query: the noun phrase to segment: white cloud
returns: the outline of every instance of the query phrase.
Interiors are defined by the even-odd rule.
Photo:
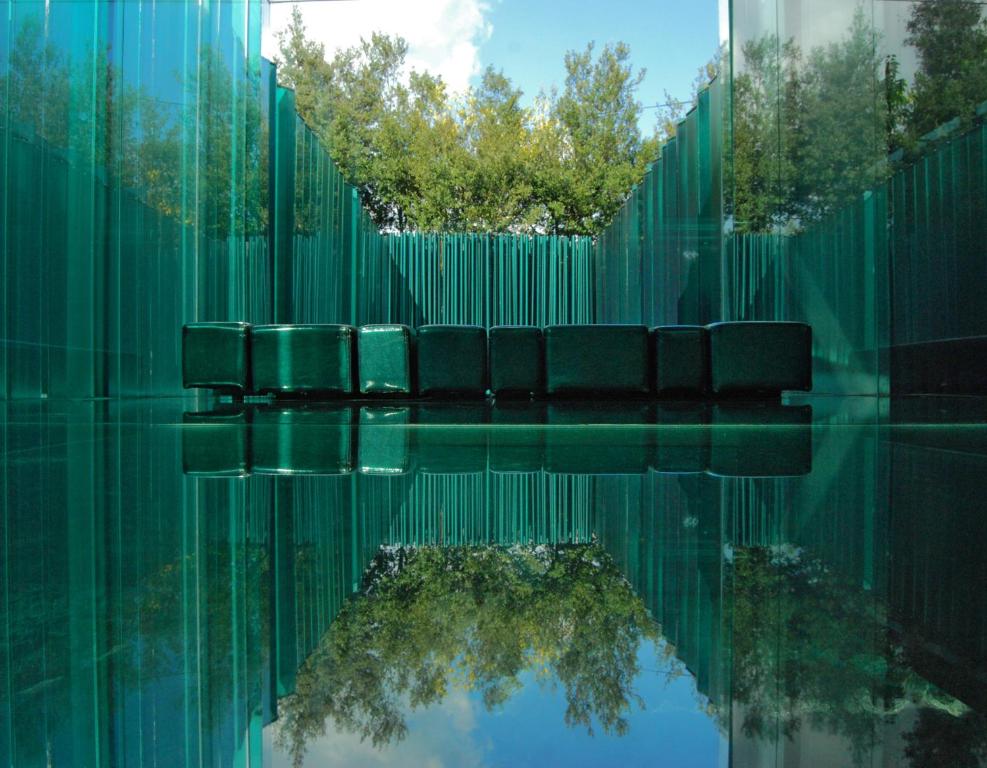
[[[300,4],[308,35],[324,44],[328,55],[338,49],[352,46],[375,31],[405,37],[409,47],[407,61],[409,68],[428,71],[441,76],[451,90],[461,92],[468,87],[470,78],[481,70],[479,48],[492,34],[492,26],[488,18],[491,9],[488,0],[351,0],[343,2],[313,2]],[[269,32],[265,39],[264,54],[270,58],[276,51],[273,35],[285,27],[291,14],[292,4],[276,4],[271,7]]]
[[[332,720],[328,721],[325,735],[308,742],[303,768],[397,768],[401,766],[421,766],[425,768],[483,768],[486,764],[486,750],[475,732],[476,720],[475,706],[467,693],[454,688],[443,700],[423,710],[413,711],[405,698],[402,703],[403,712],[407,719],[408,733],[404,740],[377,748],[369,741],[361,741],[358,735],[337,730]],[[276,766],[287,760],[282,753],[277,753],[264,760]]]

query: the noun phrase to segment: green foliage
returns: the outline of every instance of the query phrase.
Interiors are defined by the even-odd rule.
[[[623,43],[605,46],[597,55],[591,43],[582,51],[565,54],[566,81],[561,93],[543,94],[534,107],[522,106],[522,94],[502,72],[488,67],[479,84],[457,100],[449,95],[442,80],[425,72],[411,72],[406,84],[402,76],[408,47],[401,38],[375,34],[355,47],[337,52],[327,61],[323,45],[308,40],[300,13],[295,9],[289,26],[280,34],[279,74],[283,85],[295,88],[297,111],[327,146],[348,180],[359,189],[362,201],[378,225],[386,229],[432,231],[494,231],[566,234],[592,234],[608,222],[657,154],[657,139],[643,139],[637,125],[641,107],[634,97],[645,73],[630,66],[630,49]]]
[[[958,117],[964,123],[969,123],[978,104],[987,99],[987,22],[983,18],[981,3],[967,0],[939,0],[935,2],[915,2],[908,24],[909,43],[917,49],[920,63],[911,96],[911,107],[908,119],[908,137],[913,142],[940,125]]]
[[[762,739],[793,738],[805,723],[848,739],[856,764],[864,764],[873,748],[881,742],[886,719],[910,704],[957,717],[968,711],[964,705],[930,685],[910,669],[902,649],[891,641],[880,604],[870,594],[840,579],[821,562],[806,558],[801,550],[789,547],[746,548],[736,553],[732,571],[735,599],[733,615],[733,700],[744,712],[739,726],[748,737]]]
[[[377,745],[402,739],[408,730],[403,716],[404,702],[414,710],[440,702],[453,687],[479,693],[487,709],[496,709],[521,687],[520,675],[531,670],[545,684],[562,685],[567,699],[566,724],[593,730],[594,719],[606,733],[624,734],[628,727],[625,713],[637,699],[631,685],[641,671],[636,657],[642,639],[658,640],[659,632],[643,605],[604,550],[597,544],[530,548],[426,548],[382,550],[370,570],[364,594],[343,609],[320,644],[298,672],[296,692],[280,702],[278,740],[300,764],[307,740],[324,733],[328,721]]]

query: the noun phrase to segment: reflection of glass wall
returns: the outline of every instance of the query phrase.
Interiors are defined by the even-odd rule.
[[[231,762],[236,753],[261,761],[260,732],[298,685],[297,671],[356,593],[383,543],[390,553],[438,545],[446,551],[552,551],[558,545],[600,546],[649,612],[739,753],[771,756],[800,748],[803,756],[822,755],[838,736],[838,755],[876,756],[888,744],[888,721],[930,750],[960,727],[974,745],[982,744],[985,697],[977,674],[987,657],[985,536],[976,500],[987,465],[987,435],[973,408],[896,401],[887,424],[871,399],[822,399],[808,423],[790,408],[784,421],[740,427],[727,408],[713,411],[708,423],[610,427],[576,439],[566,429],[459,427],[456,446],[438,423],[425,430],[393,408],[354,409],[349,419],[313,410],[318,429],[301,417],[308,409],[185,415],[178,402],[12,403],[0,410],[0,541],[0,684],[9,694],[0,715],[0,759],[9,765]],[[407,617],[391,612],[396,637]],[[944,418],[963,426],[944,430]]]

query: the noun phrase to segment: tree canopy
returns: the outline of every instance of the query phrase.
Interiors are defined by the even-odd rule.
[[[413,70],[405,80],[407,44],[402,38],[376,34],[327,58],[324,46],[309,39],[297,8],[279,39],[279,76],[282,84],[295,89],[297,111],[325,144],[379,227],[395,230],[454,231],[497,231],[558,234],[593,234],[607,224],[658,153],[658,137],[643,137],[637,123],[642,107],[635,97],[645,72],[631,66],[629,46],[619,43],[565,54],[566,79],[562,89],[540,94],[531,107],[523,104],[523,94],[503,72],[489,66],[476,86],[461,95],[451,95],[440,77]]]

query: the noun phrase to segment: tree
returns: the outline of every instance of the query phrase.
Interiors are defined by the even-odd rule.
[[[594,46],[591,42],[582,52],[570,51],[565,55],[566,78],[564,90],[555,103],[553,112],[564,132],[563,173],[566,186],[571,191],[564,203],[562,225],[566,231],[582,234],[592,234],[607,224],[623,203],[630,189],[643,178],[648,165],[657,157],[657,139],[642,140],[636,124],[642,107],[634,96],[645,74],[644,69],[635,73],[629,63],[630,49],[624,44],[607,45],[594,61]]]
[[[592,46],[566,55],[567,80],[562,93],[543,94],[533,108],[522,105],[523,95],[501,71],[488,67],[479,84],[460,98],[451,99],[441,79],[426,72],[412,72],[404,79],[407,45],[402,38],[376,34],[352,48],[336,52],[328,62],[323,46],[307,39],[301,15],[296,9],[286,30],[280,36],[279,74],[282,84],[295,89],[297,110],[326,147],[379,226],[395,230],[549,232],[558,234],[593,233],[607,224],[657,153],[657,140],[642,138],[636,122],[641,108],[634,96],[644,74],[629,65],[630,50],[623,44],[608,46],[596,57]]]

